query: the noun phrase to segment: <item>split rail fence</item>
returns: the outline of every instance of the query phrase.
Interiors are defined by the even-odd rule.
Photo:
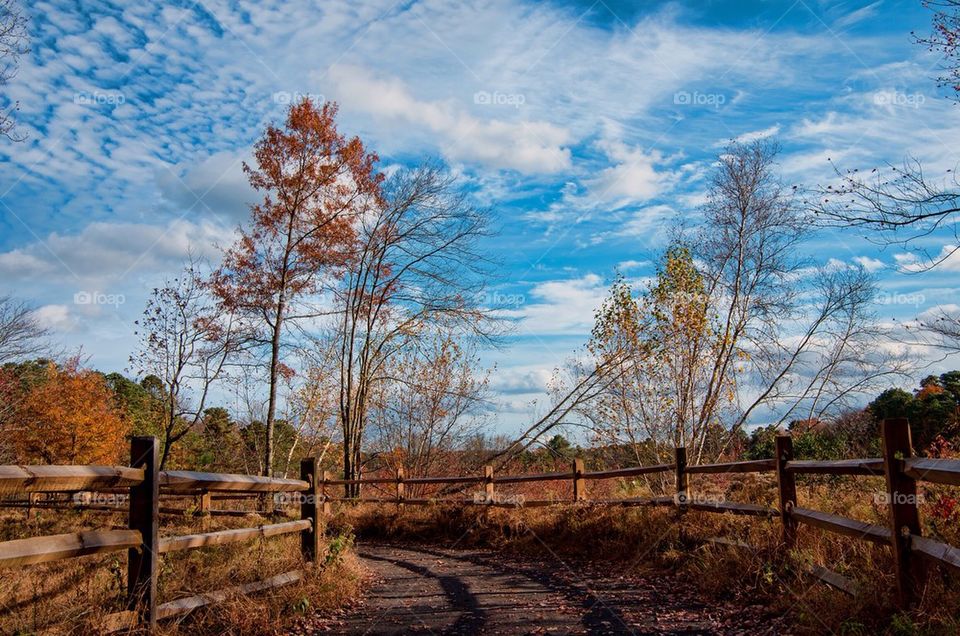
[[[317,461],[311,457],[301,462],[301,479],[282,479],[243,475],[181,471],[159,471],[156,438],[136,437],[131,440],[131,462],[129,467],[99,466],[0,466],[0,496],[49,493],[129,492],[128,507],[110,506],[89,506],[94,510],[128,512],[128,529],[87,531],[0,542],[0,568],[6,569],[110,552],[127,551],[127,579],[126,610],[110,615],[102,627],[107,632],[120,631],[153,632],[158,620],[181,616],[206,605],[217,603],[237,595],[254,593],[298,582],[304,577],[304,570],[294,570],[259,581],[157,604],[158,562],[163,554],[295,533],[300,533],[300,548],[307,568],[316,563],[322,531],[318,519]],[[211,493],[258,495],[273,493],[300,493],[300,519],[262,526],[160,538],[159,527],[161,492],[165,495],[198,495],[209,510]],[[28,502],[27,506],[43,508],[40,502]],[[171,510],[182,515],[180,508]]]
[[[587,472],[581,459],[574,460],[570,471],[498,476],[486,465],[482,475],[406,477],[400,468],[393,477],[371,477],[352,480],[334,478],[327,472],[319,473],[315,458],[302,461],[300,480],[182,471],[157,471],[157,446],[154,438],[134,438],[131,443],[131,467],[73,466],[0,466],[0,494],[129,490],[129,529],[94,531],[0,542],[0,569],[101,553],[128,550],[127,611],[112,616],[111,627],[152,631],[158,620],[181,615],[237,594],[249,594],[300,581],[303,571],[293,571],[251,584],[157,604],[157,559],[164,553],[300,532],[304,562],[314,564],[320,549],[322,522],[333,502],[381,502],[402,506],[453,503],[513,507],[557,505],[564,501],[500,499],[495,491],[497,484],[570,480],[573,489],[570,501],[601,505],[675,507],[679,514],[692,510],[780,519],[786,549],[795,543],[799,525],[807,525],[833,533],[890,547],[893,551],[898,600],[904,607],[913,602],[922,588],[926,561],[960,571],[960,549],[921,535],[917,482],[960,486],[960,460],[913,457],[908,421],[900,419],[883,421],[883,458],[825,461],[795,460],[790,436],[777,436],[775,459],[688,466],[685,448],[677,448],[674,463]],[[158,537],[159,495],[227,493],[231,495],[300,492],[300,520],[255,527],[165,538]],[[797,474],[876,476],[885,477],[890,520],[883,527],[798,506]],[[690,476],[731,473],[776,473],[779,507],[717,501],[700,501],[691,495]],[[587,482],[659,473],[673,473],[675,495],[650,498],[588,500]],[[406,498],[406,485],[447,485],[474,484],[483,487],[483,496],[466,500]],[[360,484],[394,486],[394,497],[362,498],[333,497],[330,488]],[[840,576],[820,568],[818,577],[839,589],[849,588]]]
[[[534,474],[495,476],[492,466],[485,466],[483,476],[426,477],[406,478],[401,468],[393,478],[332,479],[325,473],[320,487],[324,501],[395,503],[399,505],[435,505],[444,499],[405,498],[405,486],[416,484],[452,485],[475,484],[484,488],[484,496],[465,503],[505,507],[549,506],[565,502],[555,500],[531,500],[496,497],[496,484],[568,480],[572,482],[572,501],[601,505],[675,507],[681,515],[690,510],[762,517],[781,520],[784,547],[788,549],[795,545],[798,525],[806,525],[850,538],[890,546],[893,551],[898,602],[909,607],[921,590],[925,574],[924,561],[960,571],[960,549],[921,535],[917,482],[926,482],[960,486],[960,460],[913,457],[909,424],[906,419],[893,419],[882,422],[883,458],[819,461],[794,459],[792,439],[789,435],[777,436],[775,459],[688,466],[686,448],[676,448],[674,463],[585,472],[583,461],[575,458],[571,471]],[[884,477],[886,482],[885,500],[890,508],[888,525],[877,525],[798,506],[796,480],[797,474],[864,476]],[[690,476],[767,472],[777,474],[778,506],[773,508],[751,503],[701,500],[691,494]],[[633,477],[657,473],[674,473],[675,494],[671,496],[619,499],[587,499],[587,481]],[[395,497],[335,498],[326,496],[328,486],[394,484]],[[813,568],[810,573],[837,589],[850,593],[853,587],[848,579],[823,568]]]

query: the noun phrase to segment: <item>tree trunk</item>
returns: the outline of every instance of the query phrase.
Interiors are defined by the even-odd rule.
[[[344,480],[355,479],[355,468],[352,461],[352,454],[350,444],[346,443],[345,442],[343,452]],[[354,488],[352,484],[344,484],[344,497],[349,498],[353,497]]]
[[[356,417],[352,410],[346,419],[343,427],[344,439],[343,457],[344,465],[344,480],[355,480],[361,478],[361,442],[362,430],[358,422],[354,421]],[[361,484],[345,484],[345,497],[356,498],[361,495]]]
[[[274,437],[274,424],[276,408],[277,388],[277,381],[279,373],[279,356],[283,306],[281,302],[278,310],[271,341],[271,355],[268,408],[265,425],[266,431],[266,443],[264,451],[264,461],[263,476],[273,477]]]

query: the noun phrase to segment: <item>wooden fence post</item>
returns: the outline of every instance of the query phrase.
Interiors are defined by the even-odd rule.
[[[483,480],[484,487],[485,503],[492,504],[495,496],[495,487],[493,479],[494,475],[494,469],[492,465],[484,465],[484,482]]]
[[[778,486],[779,508],[782,525],[782,532],[783,540],[788,549],[795,545],[797,523],[791,514],[792,508],[796,505],[797,499],[795,476],[792,472],[786,470],[786,463],[794,459],[793,452],[792,437],[788,435],[778,435],[775,440],[775,462]]]
[[[685,447],[677,447],[675,450],[675,474],[676,496],[675,500],[678,507],[678,513],[683,514],[687,512],[687,506],[689,502],[689,482],[687,470],[687,456]]]
[[[26,512],[27,518],[30,519],[32,515],[33,511],[33,507],[38,505],[41,500],[41,493],[28,493]]]
[[[300,478],[309,484],[308,490],[300,493],[300,513],[301,519],[308,519],[312,522],[310,529],[301,532],[301,552],[305,563],[312,563],[316,565],[319,552],[320,541],[319,522],[317,511],[317,505],[320,493],[317,465],[317,458],[309,457],[301,460]]]
[[[210,492],[204,489],[197,498],[197,511],[200,516],[201,522],[201,527],[205,529],[209,529],[212,505],[212,497]]]
[[[911,535],[920,535],[921,531],[919,518],[917,489],[915,480],[903,473],[903,461],[912,455],[911,433],[908,420],[899,418],[883,420],[882,426],[883,448],[892,540],[895,561],[898,600],[901,607],[907,608],[917,596],[916,592],[922,578],[920,563],[912,563],[910,548]]]
[[[398,509],[403,507],[403,501],[405,494],[404,474],[404,470],[402,466],[399,466],[396,470],[396,496],[398,507]]]
[[[328,497],[327,490],[327,482],[333,479],[330,471],[323,471],[322,492],[322,512],[325,518],[325,522],[331,511],[331,504]]]
[[[585,501],[587,497],[586,494],[586,481],[583,476],[584,470],[584,461],[580,458],[575,458],[573,461],[573,498],[575,502]]]
[[[208,516],[210,515],[212,499],[211,494],[209,491],[204,490],[198,497],[198,507],[200,515],[204,516]]]
[[[140,532],[142,539],[141,546],[128,550],[127,609],[138,611],[140,624],[151,634],[156,629],[156,598],[157,580],[159,497],[158,455],[156,437],[137,437],[131,438],[131,467],[144,469],[144,481],[130,488],[129,517],[129,528]]]

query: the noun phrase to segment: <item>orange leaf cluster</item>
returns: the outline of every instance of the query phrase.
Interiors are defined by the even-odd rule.
[[[308,99],[291,106],[284,127],[269,126],[254,147],[255,166],[243,164],[251,186],[264,194],[263,200],[252,207],[252,223],[241,231],[240,239],[225,254],[223,266],[214,277],[214,290],[227,306],[244,309],[271,307],[283,317],[284,305],[300,295],[315,293],[318,276],[326,268],[343,266],[349,261],[356,236],[354,221],[367,206],[380,204],[381,198],[380,186],[383,178],[375,169],[377,154],[367,152],[358,136],[348,139],[337,131],[335,120],[337,109],[335,104],[325,103],[319,108]]]
[[[101,375],[91,370],[79,369],[75,361],[61,368],[49,363],[43,381],[32,387],[14,407],[15,411],[10,420],[12,425],[8,433],[20,463],[78,464],[117,464],[123,456],[128,426],[116,407],[113,394]]]

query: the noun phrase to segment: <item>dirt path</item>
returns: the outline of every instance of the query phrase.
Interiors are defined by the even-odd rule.
[[[363,604],[342,616],[312,621],[307,633],[372,634],[742,634],[788,634],[781,620],[768,616],[763,608],[707,603],[692,589],[665,575],[627,576],[611,570],[611,563],[570,565],[557,561],[515,560],[489,551],[375,544],[362,544],[356,550],[374,577]]]

